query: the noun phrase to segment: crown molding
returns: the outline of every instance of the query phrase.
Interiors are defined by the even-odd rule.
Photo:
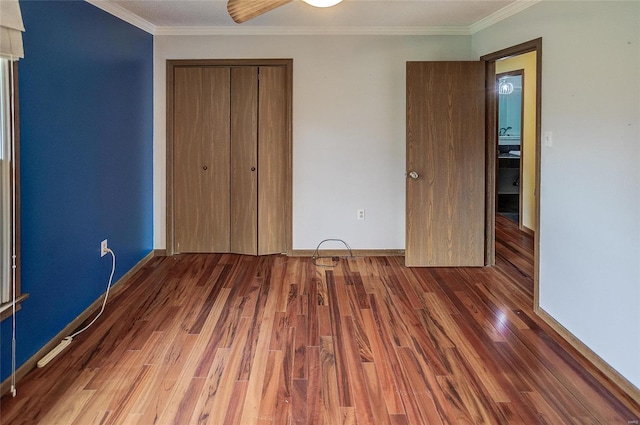
[[[267,35],[290,36],[323,35],[395,35],[400,36],[423,35],[470,35],[469,27],[460,26],[438,27],[394,27],[388,26],[336,27],[280,27],[236,26],[214,27],[156,27],[154,35],[190,36],[199,35]]]
[[[114,3],[102,0],[84,0],[88,3],[120,19],[150,34],[155,35],[156,29],[157,27],[148,21]]]
[[[321,35],[380,35],[395,36],[454,35],[465,36],[472,35],[524,10],[538,3],[543,0],[518,0],[469,26],[446,26],[436,27],[400,26],[367,26],[355,27],[337,26],[315,27],[294,27],[228,26],[219,27],[199,26],[157,26],[116,4],[105,0],[84,0],[88,3],[152,35],[194,36],[201,35],[267,35],[290,36]]]
[[[499,10],[467,27],[470,35],[472,35],[493,25],[528,8],[540,2],[542,0],[516,0],[516,1]]]

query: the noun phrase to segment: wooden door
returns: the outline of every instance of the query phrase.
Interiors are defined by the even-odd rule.
[[[231,219],[230,227],[231,243],[231,252],[240,254],[257,255],[258,227],[257,229],[258,215],[257,201],[258,175],[257,171],[258,163],[257,153],[258,133],[258,67],[233,67],[231,71]]]
[[[174,220],[175,249],[178,252],[229,252],[229,221],[230,217],[229,198],[230,168],[229,154],[230,140],[229,88],[230,72],[228,68],[203,67],[180,67],[175,69],[174,78]]]
[[[485,175],[484,136],[485,115],[484,62],[407,62],[407,142],[406,225],[406,266],[482,266],[484,262]]]
[[[287,191],[290,179],[289,174],[288,113],[287,70],[283,67],[259,67],[259,90],[258,113],[259,118],[258,133],[258,224],[258,255],[274,254],[286,252],[287,246]]]

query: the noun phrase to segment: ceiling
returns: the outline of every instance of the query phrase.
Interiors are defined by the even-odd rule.
[[[298,32],[303,33],[318,32],[375,33],[428,34],[465,34],[474,32],[474,27],[488,21],[494,22],[519,11],[537,2],[529,0],[346,0],[334,7],[322,9],[310,6],[300,0],[296,0],[242,24],[235,24],[227,13],[225,0],[86,0],[91,3],[153,34],[173,34],[235,32]]]

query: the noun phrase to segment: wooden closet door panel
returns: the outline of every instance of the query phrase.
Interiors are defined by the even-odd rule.
[[[260,67],[259,73],[258,132],[258,255],[281,253],[286,251],[287,184],[289,178],[287,124],[287,72],[285,67]]]
[[[175,69],[174,116],[174,219],[175,247],[177,252],[229,252],[229,231],[230,135],[229,112],[230,91],[229,87],[230,73],[228,68],[196,67],[185,67]]]
[[[240,254],[257,255],[257,228],[257,144],[258,136],[257,131],[258,121],[258,67],[236,67],[231,69],[231,230],[231,252]]]

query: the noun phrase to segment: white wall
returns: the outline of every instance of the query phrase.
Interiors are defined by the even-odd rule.
[[[553,131],[553,147],[542,147],[541,165],[540,288],[540,306],[638,388],[640,384],[640,2],[542,2],[473,36],[472,48],[478,56],[539,37],[543,37],[542,58],[542,131]]]
[[[542,117],[543,131],[553,131],[554,146],[541,149],[540,306],[636,386],[640,387],[640,47],[640,2],[542,2],[471,37],[395,36],[155,36],[154,40],[154,214],[155,248],[165,248],[165,146],[166,140],[165,59],[191,58],[294,58],[293,119],[294,168],[293,217],[294,249],[312,249],[322,238],[338,237],[361,249],[404,249],[405,67],[406,60],[467,60],[543,36]],[[368,217],[364,222],[356,220],[356,208],[366,208]]]
[[[404,249],[405,177],[405,62],[409,60],[469,60],[471,56],[469,36],[155,36],[154,41],[154,242],[155,248],[162,249],[166,244],[166,69],[166,59],[206,58],[211,59],[240,58],[293,58],[293,249],[313,249],[324,238],[342,238],[355,249]],[[357,208],[366,209],[366,221],[356,221]]]

